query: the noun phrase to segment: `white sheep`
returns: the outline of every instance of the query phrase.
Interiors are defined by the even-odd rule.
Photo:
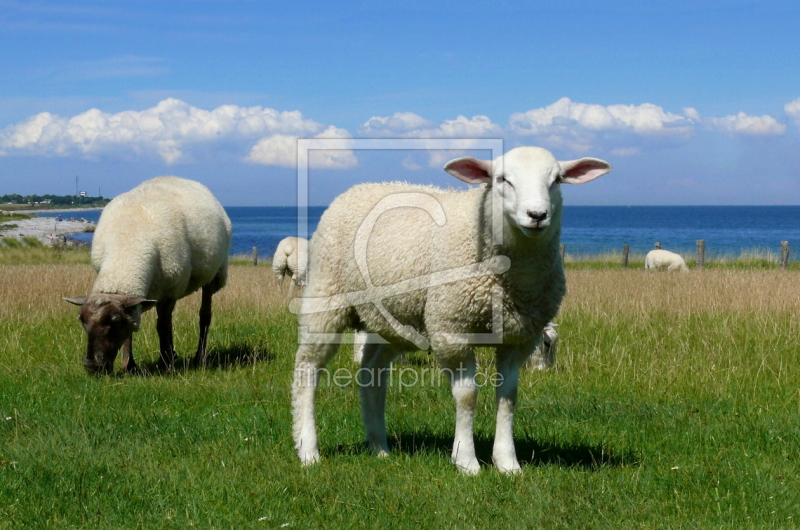
[[[160,365],[171,368],[175,355],[172,336],[172,312],[178,300],[202,288],[199,343],[193,362],[199,365],[205,363],[207,334],[210,324],[212,295],[224,287],[227,279],[228,256],[231,234],[231,223],[222,206],[205,186],[195,181],[169,176],[151,179],[112,200],[104,209],[93,238],[91,260],[97,276],[90,295],[64,299],[82,307],[79,316],[88,337],[84,366],[90,372],[111,372],[119,348],[123,347],[122,371],[130,371],[136,368],[132,350],[132,333],[139,329],[142,312],[155,306],[157,310],[157,326],[160,344]]]
[[[545,327],[542,334],[542,340],[538,343],[529,359],[527,361],[525,366],[530,369],[537,370],[548,370],[554,366],[556,358],[559,337],[556,328],[557,324],[550,322]]]
[[[280,241],[272,259],[272,270],[280,283],[288,275],[291,279],[290,291],[295,286],[300,287],[304,286],[306,282],[306,276],[308,249],[308,241],[302,238],[294,237],[287,237]]]
[[[293,389],[293,435],[298,456],[305,466],[320,459],[314,415],[318,371],[334,356],[344,328],[351,327],[380,335],[388,344],[366,344],[359,372],[362,414],[368,445],[380,455],[388,455],[384,409],[390,361],[403,351],[431,348],[449,381],[456,404],[456,426],[452,457],[457,468],[472,475],[480,470],[471,433],[477,396],[475,344],[489,337],[496,343],[497,425],[493,453],[495,467],[508,474],[520,471],[512,436],[519,370],[540,339],[545,326],[556,315],[567,288],[559,249],[562,207],[560,183],[582,184],[610,171],[609,163],[591,158],[559,163],[547,149],[521,146],[494,162],[465,157],[447,163],[445,170],[466,183],[486,185],[465,191],[397,183],[364,184],[355,186],[334,200],[322,217],[310,245],[309,280],[300,309],[300,343],[296,356]]]
[[[644,268],[647,270],[662,270],[688,272],[689,270],[683,258],[679,255],[669,251],[661,249],[650,250],[646,256]]]

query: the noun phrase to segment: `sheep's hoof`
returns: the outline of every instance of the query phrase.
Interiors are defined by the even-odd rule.
[[[299,454],[299,459],[300,457],[302,467],[308,467],[313,465],[317,463],[321,460],[320,456],[318,452],[314,453],[307,453]]]
[[[502,463],[497,460],[493,459],[493,462],[496,468],[502,473],[506,475],[512,475],[521,474],[522,470],[519,464],[516,460],[509,462]]]
[[[378,443],[374,443],[369,440],[365,440],[365,444],[370,452],[380,458],[385,458],[390,456],[390,452],[388,446],[384,443],[385,444]]]
[[[157,362],[156,367],[159,372],[164,372],[171,373],[175,371],[174,360],[171,362],[166,361],[162,358]]]
[[[193,369],[202,368],[206,366],[206,360],[207,360],[205,355],[199,356],[196,354],[192,359],[189,366]]]
[[[462,463],[454,462],[455,465],[459,472],[465,475],[470,476],[474,476],[480,473],[480,466],[476,458],[475,460],[466,463]]]

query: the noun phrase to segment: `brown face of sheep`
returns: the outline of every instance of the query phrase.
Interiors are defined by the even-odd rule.
[[[137,297],[102,293],[84,297],[64,298],[68,302],[80,306],[79,319],[87,334],[87,346],[83,363],[85,369],[92,374],[110,373],[113,369],[113,364],[119,350],[127,339],[139,328],[141,312],[154,306],[156,302]]]

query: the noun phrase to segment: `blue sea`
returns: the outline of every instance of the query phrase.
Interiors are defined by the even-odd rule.
[[[796,259],[796,250],[800,245],[800,206],[566,206],[563,215],[562,240],[569,254],[586,256],[621,251],[624,244],[628,244],[632,253],[644,253],[651,249],[657,240],[664,248],[679,252],[694,253],[697,239],[705,239],[707,256],[737,256],[744,251],[772,251],[778,254],[781,240],[788,240],[792,249],[792,257]],[[262,257],[271,257],[279,241],[285,237],[297,234],[297,209],[293,207],[227,207],[226,210],[233,224],[232,254],[250,253],[255,245]],[[325,207],[309,207],[309,236],[314,232]],[[99,218],[100,210],[62,214],[66,217],[74,215],[94,222]],[[78,234],[76,238],[90,240],[90,234]]]

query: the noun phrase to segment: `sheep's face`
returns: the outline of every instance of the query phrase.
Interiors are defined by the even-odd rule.
[[[493,188],[495,200],[500,200],[506,220],[527,237],[537,237],[550,232],[560,225],[562,201],[560,189],[560,183],[580,184],[594,179],[610,171],[612,167],[604,161],[592,158],[560,162],[547,150],[535,147],[520,147],[508,152],[504,157],[497,159],[494,163],[469,157],[457,158],[445,165],[445,170],[462,180],[471,184],[485,183]]]
[[[113,363],[121,346],[140,326],[141,312],[153,306],[156,302],[136,297],[112,294],[99,293],[85,297],[65,298],[65,300],[80,307],[79,319],[87,335],[87,346],[83,364],[85,369],[91,373],[110,373],[113,369]]]

